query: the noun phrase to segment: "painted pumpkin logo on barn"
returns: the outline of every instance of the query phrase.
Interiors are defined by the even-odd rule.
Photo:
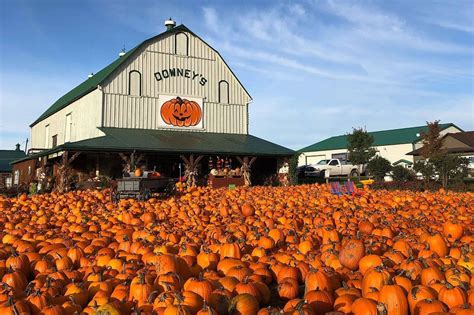
[[[163,120],[166,124],[178,127],[186,127],[195,126],[199,124],[201,120],[202,114],[201,108],[197,102],[185,99],[177,97],[167,101],[162,105],[161,110],[161,116]]]

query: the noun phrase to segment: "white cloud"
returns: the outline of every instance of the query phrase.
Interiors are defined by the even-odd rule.
[[[407,49],[449,54],[463,54],[468,55],[472,53],[472,48],[466,46],[438,40],[430,38],[410,27],[405,20],[393,14],[382,12],[377,9],[356,4],[345,1],[328,1],[327,10],[331,13],[340,17],[350,22],[354,25],[351,31],[358,36],[363,37],[364,39],[372,42],[377,41],[386,41],[388,47],[395,45]]]

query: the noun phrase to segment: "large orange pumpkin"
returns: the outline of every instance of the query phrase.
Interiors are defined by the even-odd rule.
[[[161,116],[164,122],[169,125],[180,127],[187,127],[194,126],[198,125],[201,120],[202,113],[201,108],[198,103],[189,100],[176,97],[164,103],[161,108]]]

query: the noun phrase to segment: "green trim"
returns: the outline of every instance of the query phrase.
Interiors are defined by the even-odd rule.
[[[413,165],[413,162],[410,161],[405,159],[401,159],[391,164],[395,166],[399,164],[404,163],[408,165]]]
[[[405,144],[413,144],[421,139],[415,135],[423,131],[427,131],[427,126],[421,126],[404,128],[371,132],[368,133],[374,137],[374,146]],[[331,137],[324,140],[298,150],[298,152],[312,152],[329,150],[346,149],[348,144],[347,141],[347,135],[340,135],[338,136]],[[441,130],[447,129],[449,127],[455,127],[462,131],[462,129],[452,123],[439,124]]]
[[[129,60],[132,55],[151,42],[169,35],[172,34],[182,32],[188,32],[199,39],[215,52],[216,52],[230,71],[240,85],[251,99],[252,98],[246,89],[222,57],[219,52],[198,36],[182,24],[144,41],[126,53],[124,56],[120,57],[110,64],[71,90],[60,98],[52,105],[29,126],[32,127],[41,121],[57,112],[77,100],[96,89],[100,85],[106,81],[125,61]]]

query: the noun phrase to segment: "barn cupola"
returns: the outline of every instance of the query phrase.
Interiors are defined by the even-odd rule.
[[[167,29],[167,30],[171,30],[172,29],[176,26],[176,23],[171,17],[167,20],[166,20],[164,24]]]

